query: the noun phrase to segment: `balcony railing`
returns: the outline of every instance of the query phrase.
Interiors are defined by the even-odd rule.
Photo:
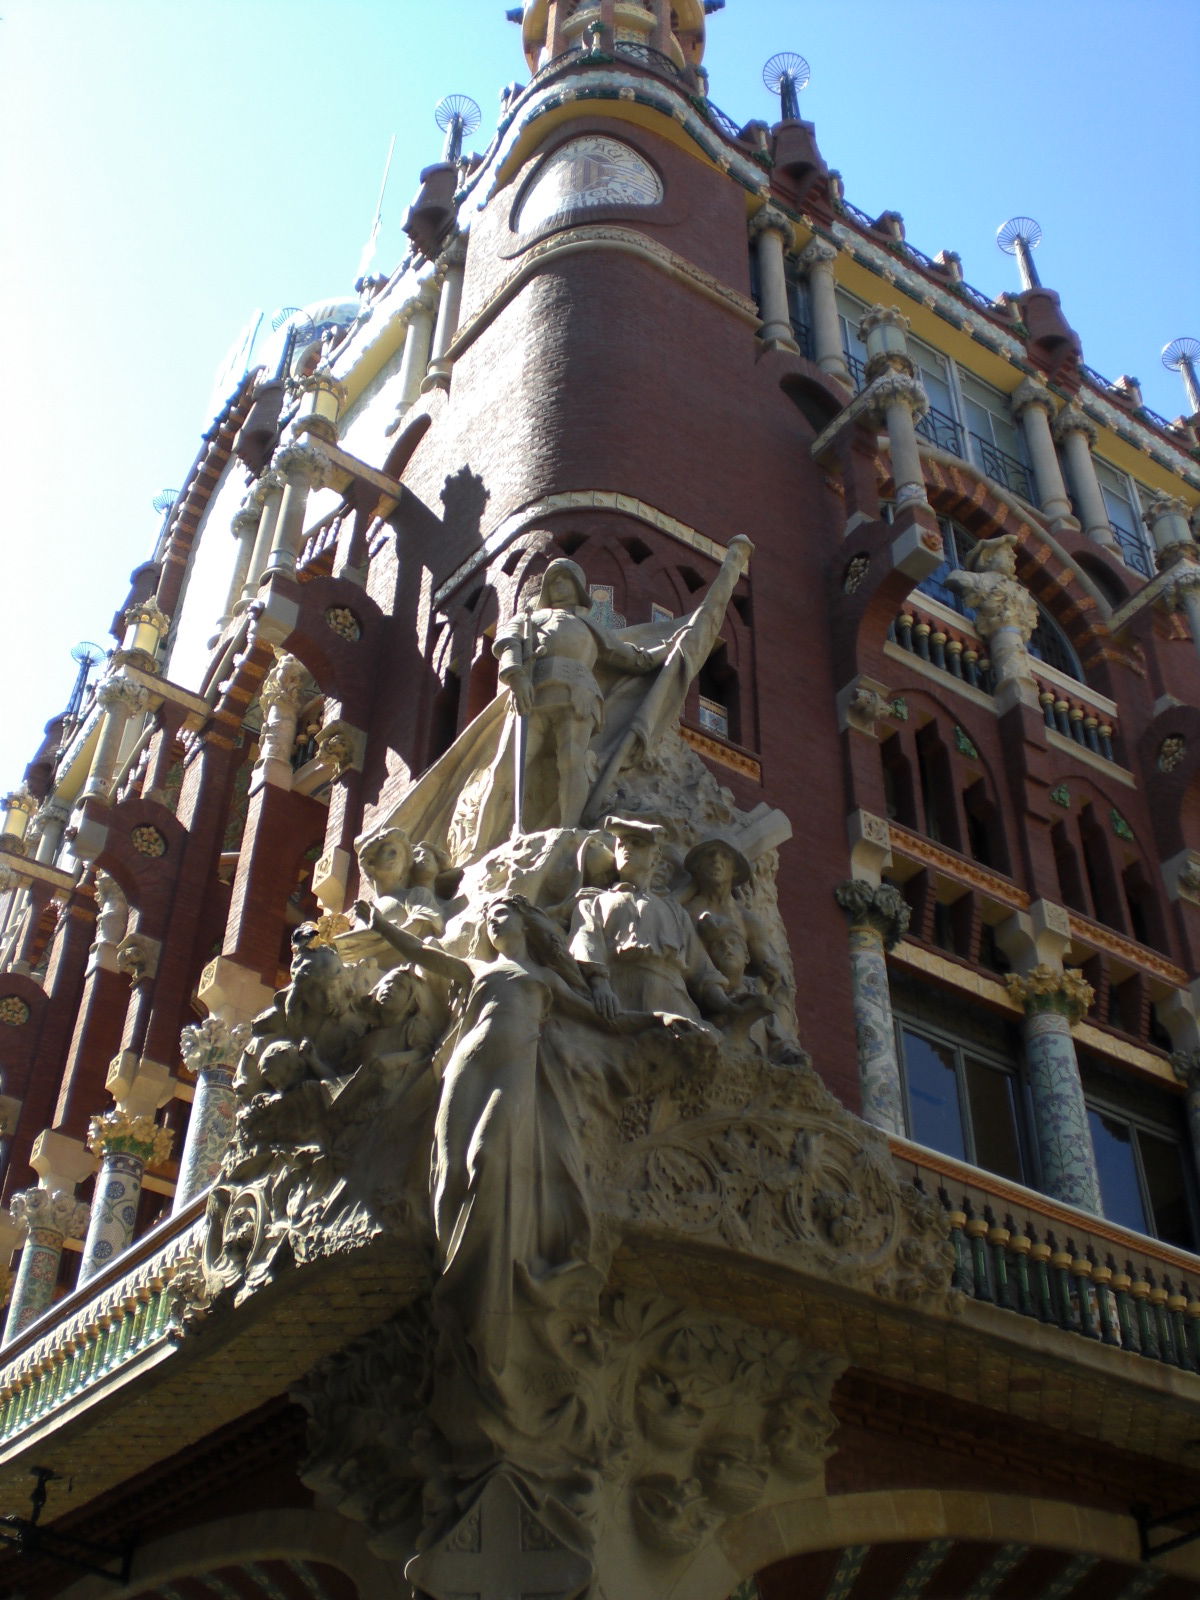
[[[968,457],[989,477],[1026,501],[1035,503],[1031,475],[1022,462],[1003,451],[992,442],[974,433],[968,433]]]
[[[977,689],[990,695],[993,691],[992,670],[983,644],[969,627],[952,624],[933,614],[923,613],[917,604],[910,601],[899,614],[892,628],[891,637],[901,649]]]
[[[1112,721],[1099,714],[1097,708],[1058,685],[1050,687],[1039,677],[1039,698],[1047,727],[1109,761],[1115,761],[1113,741],[1114,727]]]
[[[955,1286],[975,1300],[1154,1361],[1200,1372],[1200,1258],[1079,1212],[1021,1187],[898,1139],[891,1140],[898,1167],[925,1192],[937,1195],[947,1214],[956,1256]]]
[[[1137,534],[1132,534],[1110,519],[1110,524],[1119,546],[1122,559],[1125,565],[1148,580],[1155,575],[1154,566],[1149,552],[1143,540]]]
[[[964,430],[956,420],[935,407],[931,407],[916,425],[916,432],[937,447],[964,459],[966,455],[964,440]]]

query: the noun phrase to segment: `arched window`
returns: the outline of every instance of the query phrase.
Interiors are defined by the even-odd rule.
[[[974,612],[946,582],[949,572],[963,566],[970,551],[976,542],[975,537],[948,518],[940,517],[939,522],[943,540],[944,558],[937,568],[918,585],[918,592],[928,595],[951,608],[968,620],[973,620]],[[1077,654],[1063,630],[1039,603],[1039,622],[1029,642],[1030,655],[1081,683],[1086,681]]]

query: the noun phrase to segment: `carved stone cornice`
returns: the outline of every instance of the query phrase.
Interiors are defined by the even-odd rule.
[[[1056,969],[1040,963],[1025,975],[1009,974],[1005,979],[1005,985],[1011,998],[1030,1014],[1051,1011],[1066,1016],[1071,1023],[1077,1022],[1088,1012],[1096,993],[1077,968]]]
[[[839,884],[834,892],[838,904],[848,917],[852,928],[872,931],[879,935],[886,949],[891,949],[905,936],[911,919],[910,909],[899,889],[887,884],[875,885],[856,877]]]
[[[146,1164],[160,1164],[170,1156],[174,1139],[171,1130],[156,1123],[153,1117],[147,1114],[132,1115],[119,1107],[102,1116],[91,1118],[87,1146],[102,1157],[111,1154],[127,1154]]]
[[[91,1209],[68,1190],[49,1190],[39,1186],[13,1195],[10,1204],[11,1215],[18,1224],[26,1227],[30,1233],[43,1232],[63,1238],[82,1238],[86,1230]]]
[[[200,1023],[184,1027],[180,1037],[182,1065],[189,1074],[198,1077],[208,1070],[233,1068],[250,1037],[250,1026],[246,1023],[232,1023],[211,1015]]]
[[[1061,409],[1054,421],[1053,428],[1055,437],[1061,441],[1070,433],[1080,433],[1085,437],[1091,447],[1098,437],[1098,431],[1096,426],[1077,404],[1070,402]]]

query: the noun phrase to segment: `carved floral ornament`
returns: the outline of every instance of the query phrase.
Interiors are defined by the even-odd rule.
[[[22,1026],[28,1022],[31,1014],[28,1004],[18,996],[12,995],[0,997],[0,1024],[12,1027]]]
[[[160,1164],[169,1158],[173,1143],[171,1130],[156,1123],[153,1117],[147,1114],[133,1115],[118,1108],[90,1121],[87,1143],[89,1148],[101,1155],[124,1154],[152,1165]]]
[[[838,904],[847,915],[852,928],[877,934],[889,950],[903,938],[910,924],[911,911],[900,890],[890,884],[874,885],[863,879],[851,879],[838,886],[834,891]]]
[[[181,1053],[182,1063],[187,1072],[197,1077],[209,1070],[223,1068],[232,1070],[250,1038],[249,1024],[233,1023],[211,1016],[198,1023],[184,1028],[181,1033]]]
[[[1095,997],[1094,990],[1078,969],[1056,969],[1041,963],[1025,975],[1009,974],[1004,981],[1011,998],[1028,1012],[1053,1011],[1064,1015],[1073,1023],[1079,1021],[1091,1007]]]

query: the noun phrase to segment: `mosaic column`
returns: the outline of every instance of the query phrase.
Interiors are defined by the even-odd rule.
[[[1059,412],[1054,425],[1054,433],[1062,444],[1067,461],[1069,475],[1085,533],[1094,541],[1113,550],[1120,550],[1112,529],[1090,449],[1097,438],[1097,428],[1075,403],[1069,403]]]
[[[49,1307],[54,1298],[64,1241],[69,1237],[78,1238],[88,1225],[89,1209],[70,1191],[38,1187],[13,1195],[10,1214],[18,1224],[27,1227],[27,1237],[17,1272],[2,1343],[6,1346]]]
[[[1006,980],[1008,992],[1025,1010],[1024,1034],[1028,1076],[1044,1191],[1052,1197],[1098,1215],[1102,1214],[1099,1180],[1071,1028],[1090,1007],[1095,993],[1077,969],[1062,970],[1041,963],[1023,976],[1012,974]]]
[[[88,1144],[101,1158],[78,1281],[81,1285],[129,1246],[135,1230],[139,1198],[146,1165],[166,1160],[172,1148],[172,1131],[157,1124],[151,1114],[132,1115],[119,1107],[103,1116],[91,1119]]]
[[[833,264],[839,252],[837,246],[816,235],[799,255],[800,262],[806,266],[813,328],[814,360],[821,370],[845,383],[851,382],[842,347]]]
[[[173,1209],[177,1212],[215,1181],[232,1137],[236,1102],[232,1084],[235,1065],[250,1035],[250,1027],[210,1017],[199,1024],[182,1029],[181,1051],[184,1068],[195,1077],[196,1085],[181,1163]]]
[[[1192,1156],[1198,1177],[1200,1177],[1200,1050],[1176,1051],[1171,1058],[1176,1077],[1186,1086],[1186,1109]]]
[[[22,1246],[27,1232],[27,1225],[24,1217],[19,1219],[10,1211],[0,1211],[0,1303],[8,1303],[14,1283],[14,1275],[11,1269],[11,1259],[14,1251]]]
[[[751,238],[756,239],[762,319],[760,338],[766,348],[798,355],[799,349],[793,334],[788,303],[785,264],[785,246],[790,245],[794,237],[791,223],[783,213],[768,205],[763,207],[753,218],[750,225]]]
[[[850,952],[854,1011],[863,1119],[886,1132],[905,1135],[902,1085],[885,955],[906,933],[911,913],[901,893],[891,885],[874,885],[863,879],[851,879],[836,887],[835,897],[850,921]]]

